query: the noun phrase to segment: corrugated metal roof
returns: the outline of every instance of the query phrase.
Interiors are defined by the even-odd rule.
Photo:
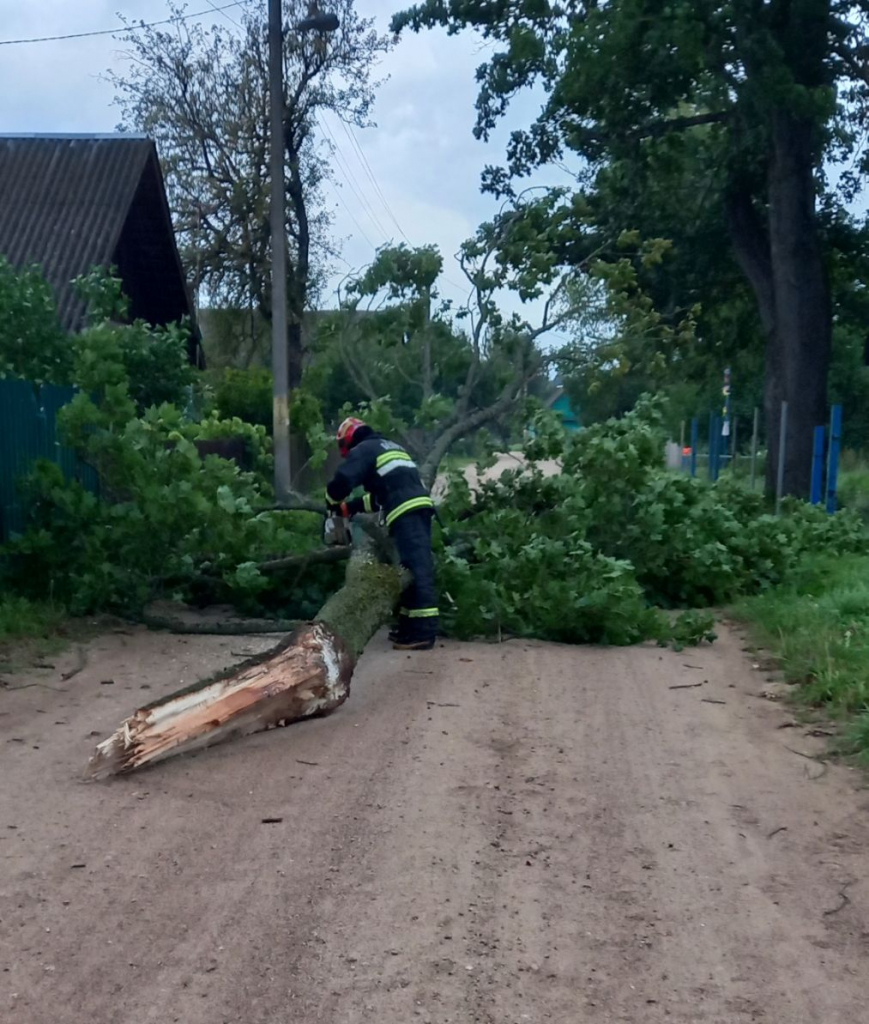
[[[133,202],[149,163],[159,171],[155,144],[145,136],[119,135],[109,136],[0,136],[0,252],[16,266],[39,264],[56,295],[61,319],[67,330],[80,328],[85,311],[70,282],[96,265],[111,265]],[[153,215],[155,229],[165,229],[175,245],[164,197]],[[168,271],[183,278],[179,263]]]

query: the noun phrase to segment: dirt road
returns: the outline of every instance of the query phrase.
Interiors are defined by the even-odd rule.
[[[802,756],[820,748],[781,708],[757,697],[763,681],[727,632],[713,648],[680,654],[652,649],[598,650],[512,642],[499,646],[448,644],[434,655],[397,656],[378,638],[362,662],[351,701],[332,718],[250,738],[104,785],[75,779],[97,739],[138,703],[267,644],[264,640],[111,635],[91,644],[87,669],[67,684],[59,681],[69,655],[51,669],[10,681],[54,685],[0,694],[0,1019],[11,1024],[362,1024],[522,1024],[528,1022],[668,1024],[857,1024],[869,1015],[869,800],[856,774]]]

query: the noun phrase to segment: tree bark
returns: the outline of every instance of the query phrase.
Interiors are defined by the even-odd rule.
[[[765,406],[768,442],[767,489],[774,490],[780,441],[779,426],[782,399],[789,403],[784,467],[784,494],[809,497],[812,460],[813,428],[827,421],[827,382],[831,352],[832,320],[830,292],[817,231],[814,176],[816,140],[814,124],[783,110],[773,114],[773,158],[769,172],[769,234],[776,323],[767,346]]]
[[[347,699],[354,667],[369,640],[396,609],[401,591],[401,574],[395,566],[383,562],[376,556],[377,544],[362,534],[350,560],[343,588],[327,601],[313,623],[306,624],[264,654],[213,677],[195,683],[136,711],[108,738],[98,745],[88,767],[92,779],[127,773],[175,754],[196,751],[233,737],[247,735],[333,711]]]
[[[784,471],[784,494],[809,497],[814,427],[827,421],[827,381],[831,351],[832,319],[830,292],[816,225],[814,176],[816,140],[814,124],[782,109],[773,112],[771,128],[773,156],[767,174],[768,209],[765,225],[751,199],[752,189],[733,182],[727,196],[728,225],[736,259],[754,291],[766,340],[764,407],[767,442],[766,491],[775,491],[780,443],[781,403],[789,402]]]
[[[762,326],[768,339],[775,330],[775,299],[769,239],[764,223],[754,205],[750,188],[739,181],[732,181],[726,196],[726,208],[727,222],[736,260],[755,294]]]

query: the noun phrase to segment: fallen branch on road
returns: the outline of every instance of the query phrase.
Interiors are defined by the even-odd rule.
[[[312,565],[336,563],[350,558],[351,550],[350,546],[335,546],[270,560],[260,563],[258,567],[264,573],[292,569],[305,569]]]
[[[285,634],[297,628],[301,624],[296,620],[242,619],[217,620],[209,622],[192,622],[166,615],[160,615],[145,611],[141,613],[138,620],[152,630],[163,630],[182,635],[201,635],[238,636],[260,634]]]
[[[72,669],[62,674],[61,679],[66,682],[70,680],[84,670],[87,661],[86,654],[84,647],[79,645],[76,650],[76,664]]]

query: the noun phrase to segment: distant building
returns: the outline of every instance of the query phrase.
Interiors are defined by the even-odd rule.
[[[561,381],[557,378],[554,384],[553,389],[546,402],[549,408],[556,412],[560,417],[562,425],[568,432],[577,432],[581,427],[579,419],[572,406],[568,395]]]
[[[0,252],[16,267],[38,264],[53,290],[63,326],[72,333],[83,328],[86,310],[71,282],[95,266],[116,267],[131,305],[131,316],[159,326],[187,318],[195,324],[189,347],[190,363],[204,365],[193,303],[180,259],[155,143],[144,135],[119,134],[115,135],[0,135]]]

